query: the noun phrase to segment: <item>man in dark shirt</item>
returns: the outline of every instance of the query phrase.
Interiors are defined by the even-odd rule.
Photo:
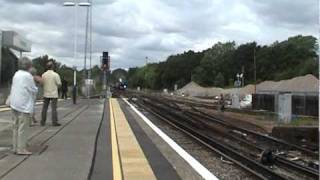
[[[64,79],[62,79],[62,83],[61,90],[62,93],[61,98],[66,99],[67,99],[68,86],[68,82]]]

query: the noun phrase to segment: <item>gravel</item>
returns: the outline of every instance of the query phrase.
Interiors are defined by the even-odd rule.
[[[156,118],[152,115],[146,111],[142,111],[145,115],[149,117],[151,121],[163,131],[185,150],[207,168],[216,176],[220,179],[225,180],[235,180],[239,179],[243,180],[243,179],[247,180],[256,179],[254,176],[242,169],[236,165],[228,163],[228,160],[222,161],[220,155],[210,150],[186,135],[164,122]]]

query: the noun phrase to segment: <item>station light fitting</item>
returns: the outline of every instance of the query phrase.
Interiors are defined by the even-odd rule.
[[[65,2],[64,1],[63,6],[76,6],[77,5],[78,6],[87,7],[91,6],[91,3],[87,2],[82,2],[78,3],[72,2]]]
[[[66,6],[74,6],[77,5],[73,2],[64,2],[63,5]]]
[[[91,3],[87,2],[86,2],[81,2],[77,4],[80,6],[88,6],[86,7],[91,6]]]

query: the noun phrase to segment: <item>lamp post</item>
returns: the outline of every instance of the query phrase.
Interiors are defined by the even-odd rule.
[[[256,81],[257,77],[256,70],[256,47],[254,47],[253,52],[254,65],[253,63],[254,67],[254,92],[256,95]]]
[[[88,30],[89,16],[89,8],[91,5],[92,4],[88,1],[89,2],[82,2],[78,3],[78,6],[85,7],[87,7],[86,23],[85,38],[85,52],[84,63],[84,67],[83,78],[86,79],[87,77],[87,51],[88,47],[87,49],[88,34]]]
[[[65,2],[64,1],[63,6],[68,7],[74,7],[74,32],[75,30],[74,37],[74,61],[77,62],[77,47],[78,29],[78,11],[77,13],[78,6],[87,7],[89,7],[91,4],[88,2],[79,2],[76,0],[73,2]],[[76,93],[77,86],[76,79],[76,68],[74,68],[74,79],[73,88]],[[84,75],[86,72],[86,61],[85,59],[84,66]],[[74,99],[77,97],[76,96],[76,95],[74,95]],[[75,103],[75,99],[74,101],[74,105]],[[84,78],[85,80],[85,75]]]
[[[76,62],[77,58],[77,46],[78,30],[78,11],[77,13],[78,6],[83,7],[90,7],[91,5],[91,3],[89,2],[79,2],[76,0],[73,2],[65,2],[62,4],[66,7],[74,7],[75,15],[75,25],[74,29],[75,33],[74,38],[74,59]],[[86,72],[86,58],[84,61],[84,75]],[[86,31],[86,36],[87,36],[87,29]],[[87,41],[87,37],[86,37],[86,41]],[[85,75],[84,78],[86,78]]]
[[[89,51],[90,49],[89,56],[90,54],[89,59],[89,67],[88,78],[91,79],[91,75],[92,63],[92,9],[93,11],[92,6],[93,6],[92,1],[94,0],[89,0],[91,4],[90,8],[89,19],[90,22],[89,27],[90,27],[89,30]]]

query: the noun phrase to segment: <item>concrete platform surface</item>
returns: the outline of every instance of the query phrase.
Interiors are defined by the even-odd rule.
[[[95,140],[100,123],[102,119],[104,100],[81,100],[77,105],[73,105],[69,102],[59,103],[60,107],[58,110],[59,116],[59,120],[62,126],[58,127],[51,126],[50,115],[48,115],[47,125],[45,127],[37,126],[29,128],[29,147],[34,153],[32,156],[21,156],[15,155],[8,151],[0,152],[0,179],[9,180],[43,180],[72,179],[76,180],[87,179],[89,174],[94,154]],[[9,147],[10,140],[10,131],[1,131],[0,136],[1,141],[0,143],[2,147]],[[9,115],[0,113],[0,117],[6,117]]]
[[[97,180],[114,179],[118,180],[125,179],[133,180],[148,179],[170,180],[189,179],[202,179],[199,175],[186,160],[153,130],[138,115],[124,100],[112,98],[110,99],[101,99],[81,100],[74,106],[70,100],[59,102],[58,115],[59,121],[63,126],[55,127],[51,126],[51,116],[50,111],[48,114],[47,125],[44,127],[38,125],[28,128],[28,140],[29,148],[34,154],[30,156],[21,156],[10,153],[12,132],[10,128],[0,129],[0,180],[7,180]],[[10,123],[11,115],[11,111],[2,111],[0,114],[0,123]],[[36,119],[40,119],[41,106],[36,106]]]
[[[191,179],[200,179],[196,172],[188,165],[184,161],[177,153],[168,149],[172,149],[168,145],[157,137],[147,125],[143,123],[140,117],[138,117],[122,99],[117,99],[111,98],[105,107],[105,113],[99,135],[98,135],[96,156],[94,161],[92,175],[91,173],[90,179],[95,180],[114,179],[118,180],[125,179],[133,180],[148,179],[168,180]],[[178,171],[182,172],[187,171],[191,174],[195,174],[191,176],[187,173],[181,176]],[[173,162],[169,159],[174,159],[174,162]]]

